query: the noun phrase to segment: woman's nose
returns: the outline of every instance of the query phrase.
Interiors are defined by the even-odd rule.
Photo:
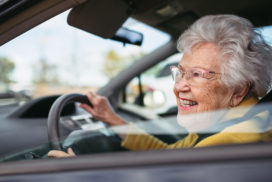
[[[189,91],[190,89],[190,87],[188,83],[188,78],[187,80],[186,75],[185,75],[182,77],[177,81],[176,82],[174,86],[176,90],[181,91]]]

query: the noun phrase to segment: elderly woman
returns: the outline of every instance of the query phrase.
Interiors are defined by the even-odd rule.
[[[223,123],[232,119],[242,117],[248,109],[241,111],[235,113],[234,108],[241,108],[244,106],[252,106],[256,104],[259,98],[265,95],[270,87],[271,81],[271,76],[269,73],[272,67],[272,51],[270,46],[265,43],[261,35],[255,31],[251,23],[247,19],[232,15],[217,15],[213,16],[206,16],[198,20],[185,31],[178,40],[177,45],[178,50],[184,54],[178,66],[171,69],[175,81],[174,92],[178,107],[178,123],[188,130],[191,134],[173,144],[168,144],[144,132],[141,134],[128,134],[122,137],[122,146],[131,150],[137,150],[160,149],[190,147],[208,146],[221,144],[240,143],[262,141],[264,136],[258,132],[258,124],[259,120],[266,120],[269,115],[265,112],[258,113],[258,119],[243,120],[231,125],[225,125],[216,133],[209,136],[200,138],[196,133],[202,130],[213,127],[215,121]],[[92,114],[95,118],[113,126],[127,124],[124,120],[114,112],[105,98],[91,93],[86,94],[93,106],[93,108],[81,103],[81,107]],[[199,113],[220,109],[227,109],[220,118],[203,120],[191,120],[186,119],[186,114]],[[69,148],[68,154],[58,151],[51,151],[48,156],[69,156],[74,155]],[[237,132],[246,127],[248,131]],[[131,127],[137,130],[136,125]],[[198,127],[198,131],[193,129]]]

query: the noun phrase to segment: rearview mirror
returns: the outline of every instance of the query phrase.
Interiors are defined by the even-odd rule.
[[[123,43],[123,44],[127,44],[126,43],[140,46],[142,44],[143,40],[143,34],[139,32],[134,31],[124,27],[120,27],[122,28],[119,28],[115,35],[110,39],[114,40],[119,41]]]

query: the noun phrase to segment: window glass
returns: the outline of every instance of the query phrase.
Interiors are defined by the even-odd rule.
[[[63,24],[68,11],[33,29],[1,47],[1,61],[0,104],[5,105],[14,102],[30,100],[39,96],[77,92],[85,93],[90,90],[96,90],[105,84],[122,69],[124,69],[136,60],[169,41],[169,35],[165,34],[131,19],[126,22],[125,26],[137,31],[144,33],[144,43],[142,47],[128,45],[124,47],[122,43],[110,40],[106,40],[68,26]],[[64,150],[71,146],[77,155],[95,153],[122,151],[130,150],[133,146],[137,150],[155,149],[151,147],[147,149],[145,144],[138,145],[142,142],[153,141],[158,142],[159,148],[175,148],[173,144],[189,136],[193,139],[194,143],[188,142],[192,145],[183,145],[177,148],[193,147],[196,143],[204,139],[235,125],[234,131],[226,133],[230,136],[241,136],[245,140],[241,143],[250,143],[260,136],[264,142],[271,141],[271,105],[251,107],[246,107],[234,112],[242,114],[250,113],[237,119],[224,119],[229,110],[223,110],[185,116],[182,120],[192,124],[194,127],[191,133],[185,128],[176,116],[177,112],[176,100],[173,90],[174,83],[171,79],[170,66],[178,64],[182,57],[182,53],[177,53],[157,64],[129,82],[125,90],[125,98],[119,106],[127,116],[134,117],[133,112],[129,113],[129,109],[138,112],[139,121],[126,119],[129,124],[117,127],[108,127],[98,120],[91,120],[90,115],[70,116],[62,117],[60,122],[65,131],[72,130],[73,132],[62,133],[60,140],[63,144]],[[50,148],[48,143],[2,157],[2,161],[34,159],[45,157]],[[259,29],[268,41],[272,30],[270,26]],[[212,127],[207,130],[201,129],[202,123],[212,122]],[[153,119],[147,120],[148,116],[152,115]],[[240,124],[245,124],[241,131]],[[138,135],[144,136],[140,141]],[[139,114],[147,116],[140,118]],[[131,137],[124,140],[124,136]],[[257,126],[253,130],[251,126]],[[222,123],[222,119],[227,122]]]

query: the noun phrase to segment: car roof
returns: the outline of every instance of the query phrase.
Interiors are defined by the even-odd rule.
[[[175,38],[197,19],[205,15],[214,14],[235,14],[246,18],[252,21],[255,26],[264,26],[272,24],[272,15],[270,12],[270,8],[272,4],[272,0],[248,0],[244,1],[230,0],[176,0],[154,0],[150,1],[142,0],[115,0],[116,6],[107,6],[113,1],[111,0],[57,0],[43,0],[39,1],[31,0],[26,0],[22,1],[16,1],[21,3],[21,5],[17,4],[12,5],[13,9],[9,7],[10,11],[7,11],[8,7],[4,7],[6,3],[0,4],[0,45],[23,33],[42,22],[68,9],[75,7],[79,5],[84,7],[80,9],[81,13],[85,8],[87,12],[94,13],[101,13],[97,17],[98,20],[105,19],[109,19],[111,25],[98,31],[110,31],[110,27],[120,27],[126,16],[130,16],[153,27],[168,33]],[[122,11],[126,15],[121,18],[118,16],[113,17],[113,11],[118,12]],[[111,8],[106,11],[101,12],[100,10],[105,7]],[[91,24],[91,26],[98,25],[99,21]],[[91,4],[91,9],[86,9],[88,4]],[[88,17],[87,19],[81,23],[86,24]],[[121,3],[125,4],[125,6],[121,7]],[[12,2],[10,1],[2,1],[5,2]]]
[[[197,19],[201,17],[206,15],[217,14],[235,14],[243,17],[248,19],[253,22],[256,27],[268,25],[272,23],[272,17],[271,10],[272,0],[248,0],[244,1],[230,0],[188,0],[170,0],[172,1],[156,0],[149,1],[141,0],[135,2],[135,6],[140,7],[132,16],[137,19],[147,24],[164,31],[174,36],[178,36],[182,32],[191,24]]]

